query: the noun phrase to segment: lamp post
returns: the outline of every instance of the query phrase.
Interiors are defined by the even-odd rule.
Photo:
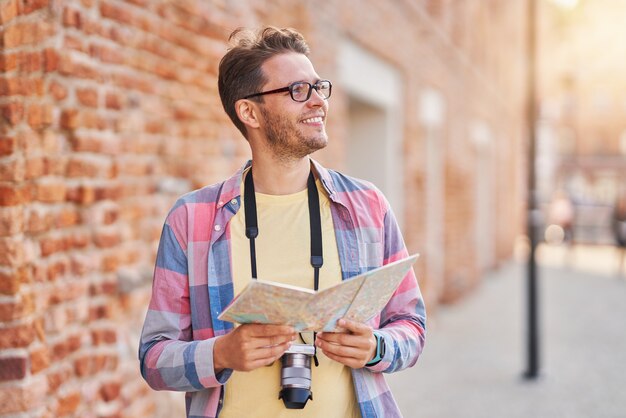
[[[537,12],[538,0],[527,0],[527,104],[528,152],[528,186],[527,233],[530,243],[530,249],[527,267],[527,352],[527,362],[524,377],[530,380],[535,379],[539,376],[540,362],[540,350],[538,288],[538,273],[536,259],[536,253],[541,215],[538,205],[538,192],[536,183],[536,173],[537,111],[537,70],[536,66],[537,56]],[[573,10],[577,5],[579,0],[551,0],[558,8]]]
[[[538,298],[536,251],[538,242],[538,231],[540,216],[537,199],[535,162],[536,158],[536,115],[537,111],[536,76],[536,6],[536,0],[527,0],[527,21],[527,56],[528,60],[527,73],[527,126],[529,138],[528,149],[528,188],[527,231],[530,243],[530,248],[527,269],[527,363],[524,375],[525,379],[536,379],[539,374],[539,359]]]

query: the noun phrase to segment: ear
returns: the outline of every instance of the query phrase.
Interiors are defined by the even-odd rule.
[[[260,127],[258,116],[259,114],[256,103],[246,99],[239,99],[235,104],[235,109],[239,119],[246,126],[251,129],[256,129]]]

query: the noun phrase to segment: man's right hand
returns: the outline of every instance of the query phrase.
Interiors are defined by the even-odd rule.
[[[250,371],[270,364],[280,358],[296,338],[296,333],[293,327],[281,325],[247,324],[242,324],[227,334],[218,338],[214,345],[213,361],[216,373],[223,369],[228,368],[238,371]]]

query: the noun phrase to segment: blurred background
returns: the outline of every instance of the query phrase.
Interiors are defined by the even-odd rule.
[[[137,357],[138,338],[150,295],[154,259],[164,216],[179,195],[230,176],[249,158],[248,146],[222,110],[217,90],[217,68],[233,29],[269,25],[297,28],[309,42],[316,71],[334,84],[328,123],[330,146],[314,155],[322,164],[377,183],[393,205],[410,251],[423,254],[416,269],[429,311],[429,335],[425,352],[415,368],[389,377],[405,417],[626,416],[626,268],[623,258],[626,229],[626,2],[622,0],[534,0],[536,14],[528,15],[529,0],[324,0],[0,0],[0,417],[132,417],[185,415],[181,394],[152,392],[140,378]],[[530,245],[527,230],[528,174],[532,166],[537,177],[535,222],[539,268],[540,379],[523,379],[526,351],[526,266]],[[536,158],[531,155],[531,116],[536,125]],[[528,84],[531,63],[535,62],[536,84]],[[527,47],[531,34],[536,37],[536,52]],[[534,87],[536,112],[528,113]]]

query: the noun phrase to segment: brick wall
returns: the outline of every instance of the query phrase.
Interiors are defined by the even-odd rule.
[[[490,1],[458,4],[448,1],[401,1],[389,4],[375,1],[201,1],[161,2],[145,0],[0,0],[0,115],[0,416],[25,413],[29,416],[147,416],[179,413],[183,400],[151,392],[139,377],[136,353],[138,335],[148,302],[154,255],[164,216],[178,194],[228,177],[248,156],[247,146],[222,111],[216,87],[217,63],[226,50],[226,38],[234,27],[267,24],[298,27],[310,42],[317,71],[330,77],[337,73],[336,43],[342,37],[348,37],[400,70],[406,85],[405,121],[406,181],[406,208],[406,240],[412,252],[425,248],[424,199],[425,166],[422,129],[413,116],[417,113],[415,98],[424,87],[435,86],[445,95],[450,110],[445,133],[445,229],[446,265],[443,291],[431,292],[433,278],[425,276],[426,256],[417,269],[431,307],[439,300],[453,300],[477,283],[480,271],[475,265],[473,196],[475,163],[466,128],[475,116],[488,121],[496,135],[496,234],[497,262],[510,256],[513,238],[519,229],[521,126],[521,40],[520,2]],[[317,157],[329,165],[341,167],[345,157],[341,136],[345,131],[346,99],[337,88],[328,128],[333,143]]]

